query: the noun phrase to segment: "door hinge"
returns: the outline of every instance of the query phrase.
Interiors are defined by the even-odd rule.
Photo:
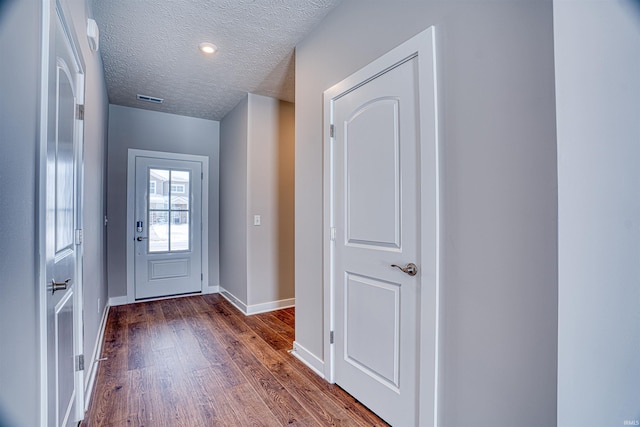
[[[201,180],[203,180],[203,172],[201,172]]]
[[[330,126],[330,136],[331,138],[335,137],[335,127],[332,123]]]
[[[75,232],[75,244],[78,245],[82,244],[83,240],[83,230],[81,229],[76,229]]]
[[[330,331],[330,344],[334,344],[334,331]]]
[[[203,273],[201,273],[201,281],[203,281]]]
[[[84,120],[84,104],[77,104],[76,107],[76,119],[79,120]]]
[[[76,356],[76,371],[84,371],[85,367],[84,355],[82,354]]]
[[[330,239],[331,241],[335,241],[336,237],[336,228],[332,227],[331,226],[330,233]]]

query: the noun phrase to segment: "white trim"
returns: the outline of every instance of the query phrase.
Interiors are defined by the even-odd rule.
[[[202,259],[201,266],[203,278],[201,291],[205,292],[205,284],[209,283],[209,272],[208,221],[209,217],[208,212],[209,202],[209,158],[206,156],[164,152],[135,149],[128,149],[127,188],[126,257],[126,268],[127,294],[125,297],[128,303],[135,303],[134,240],[134,227],[128,225],[134,224],[135,200],[135,161],[136,157],[148,157],[162,159],[201,162],[203,175],[202,184],[202,234],[201,238],[202,250],[201,255]]]
[[[73,14],[72,6],[68,1],[60,0],[55,0],[55,8],[62,19],[63,29],[72,45],[73,54],[82,71],[83,79],[84,81],[84,70],[86,69],[86,65],[80,49],[81,45],[77,34],[86,35],[86,27],[83,26],[79,29],[75,28],[75,24],[72,18]],[[84,100],[85,88],[83,83],[79,94],[77,94],[77,98],[84,104]]]
[[[334,330],[334,310],[333,255],[334,246],[330,238],[330,232],[334,222],[333,213],[333,139],[328,131],[333,121],[332,103],[361,82],[366,82],[412,57],[417,57],[420,112],[420,141],[419,145],[420,165],[418,170],[420,186],[420,248],[421,284],[419,316],[419,391],[417,396],[419,409],[419,426],[438,425],[438,376],[441,333],[440,329],[440,267],[441,261],[440,238],[441,214],[439,169],[440,159],[438,127],[440,118],[437,113],[439,104],[437,97],[435,27],[430,27],[351,75],[324,92],[323,153],[323,234],[324,338],[324,362],[323,371],[328,382],[334,382],[334,345],[330,343],[329,331]],[[434,316],[425,316],[430,312]]]
[[[263,313],[293,307],[295,306],[295,298],[290,298],[288,299],[280,300],[251,305],[248,306],[247,314],[249,315]]]
[[[117,297],[112,297],[108,299],[108,304],[110,307],[115,306],[125,305],[129,303],[128,298],[127,296],[121,296]]]
[[[76,293],[74,329],[76,336],[76,356],[84,353],[84,283],[83,279],[84,259],[84,242],[75,245],[76,255],[76,276],[75,281]],[[76,159],[75,181],[76,185],[76,192],[75,227],[80,230],[84,230],[84,120],[75,119],[75,131],[79,137],[75,155]],[[75,384],[76,402],[74,420],[84,420],[84,391],[85,373],[82,369],[75,372]],[[77,65],[81,67],[78,73],[79,94],[76,95],[77,104],[84,105],[85,75],[81,60],[82,56],[79,50],[76,54]],[[76,50],[72,44],[72,50]]]
[[[295,340],[293,343],[293,348],[290,352],[290,354],[299,360],[308,367],[319,376],[324,379],[325,377],[323,373],[325,370],[325,365],[323,361],[308,350],[297,342]]]
[[[332,240],[332,229],[334,221],[332,208],[334,203],[333,185],[334,169],[333,160],[334,156],[333,149],[334,138],[330,135],[330,127],[333,123],[333,119],[329,94],[326,90],[323,96],[324,119],[323,128],[323,253],[323,291],[324,313],[323,338],[323,366],[324,377],[329,383],[334,383],[334,359],[335,347],[330,341],[330,331],[334,331],[334,291],[332,279],[334,270],[333,249],[335,244]]]
[[[110,306],[109,305],[105,305],[98,332],[98,335],[96,340],[91,358],[89,359],[91,362],[87,371],[86,372],[86,378],[84,390],[85,401],[84,410],[86,412],[89,406],[97,373],[99,360],[98,360],[101,353],[109,310]]]
[[[47,329],[47,290],[45,286],[46,281],[46,173],[47,141],[49,74],[49,53],[52,7],[51,0],[41,0],[41,24],[40,81],[39,96],[40,108],[38,126],[39,141],[38,148],[39,163],[38,170],[38,196],[37,211],[38,215],[37,230],[37,242],[38,266],[36,287],[38,291],[39,335],[39,403],[38,407],[40,412],[39,417],[41,426],[48,425],[48,390],[47,383],[48,369],[47,348],[48,344]]]
[[[433,313],[433,317],[420,316],[419,415],[420,426],[438,426],[439,388],[439,361],[441,332],[440,315],[441,257],[441,189],[440,177],[441,157],[439,133],[440,125],[438,87],[436,31],[435,27],[430,27],[421,34],[423,46],[418,55],[420,77],[419,97],[421,117],[420,176],[421,190],[421,247],[422,281],[434,285],[430,292],[426,290],[421,290],[420,313]],[[430,204],[430,200],[435,200],[435,204]],[[432,134],[427,131],[433,129]]]
[[[222,287],[220,287],[220,295],[221,295],[226,299],[240,311],[244,314],[247,315],[247,305],[245,304],[238,298]]]
[[[217,285],[213,286],[205,286],[203,289],[202,293],[203,295],[208,294],[212,294],[219,293],[220,291],[220,287]]]
[[[274,311],[295,306],[295,298],[292,298],[274,301],[251,305],[247,305],[234,295],[227,290],[219,286],[219,293],[246,316]]]

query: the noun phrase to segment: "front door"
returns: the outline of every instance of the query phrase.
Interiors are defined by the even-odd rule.
[[[49,426],[74,426],[82,418],[83,402],[83,378],[79,356],[82,348],[82,323],[80,270],[81,254],[81,200],[79,186],[82,173],[81,153],[82,147],[82,121],[79,113],[82,102],[83,77],[82,71],[65,28],[62,12],[57,6],[52,13],[48,85],[46,168],[46,218],[45,222],[46,268],[47,369],[47,417]]]
[[[134,234],[135,256],[135,299],[141,299],[200,292],[202,287],[202,162],[138,156],[135,161],[135,224],[130,225],[135,228]]]
[[[421,120],[421,107],[425,92],[420,89],[420,72],[425,63],[408,42],[326,92],[327,114],[331,129],[329,163],[331,262],[329,269],[333,299],[333,380],[383,419],[395,426],[418,426],[419,413],[423,412],[425,426],[433,416],[433,400],[425,399],[427,408],[421,410],[419,402],[421,349],[426,349],[424,363],[432,361],[436,350],[431,340],[428,347],[421,347],[421,336],[435,336],[434,312],[430,307],[435,295],[434,276],[435,252],[423,248],[436,246],[434,215],[437,201],[434,192],[423,190],[422,185],[432,188],[434,148],[422,145],[428,132],[434,133],[435,121]],[[432,378],[424,396],[432,396],[435,388],[434,365],[426,368],[423,379]],[[422,35],[410,43],[423,43],[431,32]],[[423,247],[424,236],[434,240]],[[432,301],[423,305],[424,296]],[[421,129],[428,123],[430,129]],[[421,164],[425,158],[430,164]],[[428,272],[421,271],[424,265]]]

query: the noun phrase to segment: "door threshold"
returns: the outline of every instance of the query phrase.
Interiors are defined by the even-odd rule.
[[[133,304],[147,302],[157,301],[170,299],[186,297],[198,295],[202,295],[205,294],[201,291],[196,291],[198,292],[193,292],[180,294],[176,294],[172,295],[156,297],[150,297],[146,298],[136,299],[130,304]]]

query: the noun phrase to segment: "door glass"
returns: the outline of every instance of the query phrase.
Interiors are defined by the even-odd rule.
[[[149,169],[149,210],[168,210],[168,190],[167,186],[168,184],[170,171],[157,169]]]
[[[172,211],[171,232],[171,251],[189,250],[189,211],[179,211],[181,212]]]
[[[150,224],[148,237],[149,243],[149,252],[167,252],[169,247],[168,230],[168,223],[169,216],[167,211],[149,211],[149,224]]]
[[[166,252],[185,251],[190,249],[190,209],[191,205],[190,194],[190,172],[166,169],[149,169],[148,201],[149,205],[149,233],[148,237],[149,245],[149,252]]]

